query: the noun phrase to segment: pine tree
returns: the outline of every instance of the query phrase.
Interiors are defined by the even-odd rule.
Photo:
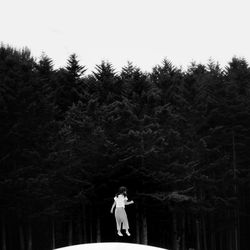
[[[154,67],[151,74],[151,78],[153,82],[160,89],[161,93],[162,104],[170,103],[174,105],[176,108],[183,103],[179,103],[177,102],[181,102],[181,97],[180,97],[182,85],[182,81],[183,75],[180,69],[176,68],[169,60],[165,59],[164,59],[161,65]]]
[[[57,73],[57,84],[58,84],[56,92],[56,103],[61,110],[63,115],[72,105],[74,104],[72,103],[77,104],[79,100],[80,101],[84,102],[85,100],[84,78],[83,76],[86,70],[85,67],[80,65],[78,60],[76,54],[72,54],[69,58],[67,62],[67,66],[64,68],[59,69]]]
[[[98,98],[98,102],[102,105],[104,103],[108,104],[111,103],[116,100],[120,100],[120,98],[123,86],[121,85],[122,83],[114,69],[112,64],[108,62],[102,61],[100,65],[96,65],[96,70],[93,74],[94,78],[92,78],[92,87],[94,87],[94,93],[97,98]]]

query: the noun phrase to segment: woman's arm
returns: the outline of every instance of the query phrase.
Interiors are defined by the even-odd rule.
[[[114,208],[116,204],[115,201],[114,202],[111,208],[110,212],[113,213]]]
[[[129,201],[126,201],[125,199],[125,205],[129,205],[134,203],[134,201],[133,200]]]

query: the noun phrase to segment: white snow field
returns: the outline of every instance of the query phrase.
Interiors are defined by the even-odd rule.
[[[130,243],[111,242],[105,242],[103,243],[95,243],[83,244],[71,246],[60,248],[54,249],[57,250],[163,250],[163,248],[160,248],[146,245]]]

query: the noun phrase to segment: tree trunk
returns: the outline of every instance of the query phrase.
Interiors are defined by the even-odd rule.
[[[211,233],[210,243],[211,245],[211,250],[216,250],[216,239],[215,228],[214,221],[215,219],[213,214],[210,214],[209,218],[210,220],[210,224],[208,225],[210,225],[209,229]]]
[[[77,221],[78,235],[78,243],[81,244],[83,243],[83,233],[81,220],[81,216],[79,216]]]
[[[177,219],[176,214],[173,210],[173,216],[172,214],[173,218],[172,220],[173,226],[173,250],[177,250],[178,246],[177,247],[178,243],[178,239],[177,224]]]
[[[224,249],[223,242],[223,232],[220,232],[219,236],[220,234],[219,242],[220,246],[220,250],[223,250]]]
[[[228,250],[233,250],[233,244],[232,240],[233,236],[233,231],[232,233],[231,228],[228,232]]]
[[[1,227],[2,235],[1,233],[2,239],[2,250],[7,250],[6,237],[6,228],[4,214],[2,214]]]
[[[196,250],[201,250],[201,244],[200,229],[200,222],[198,218],[197,217],[195,221],[196,225]]]
[[[141,243],[140,238],[140,216],[138,206],[137,204],[136,213],[136,243],[140,244]]]
[[[87,243],[87,217],[86,206],[83,202],[82,204],[82,219],[83,235],[83,243]]]
[[[237,250],[239,250],[239,212],[237,208],[236,208],[234,212],[234,221],[235,219],[234,226],[234,232],[235,238],[234,236],[235,241],[235,245],[234,249]]]
[[[53,217],[52,219],[52,225],[51,223],[52,229],[52,249],[55,249],[56,248],[55,237],[55,222]]]
[[[235,250],[239,250],[239,213],[238,208],[235,208],[234,213],[234,238],[235,244],[234,246]],[[233,153],[233,164],[234,176],[234,180],[236,180],[236,173],[237,169],[236,160],[236,151],[235,138],[235,134],[233,129],[232,131],[232,135]],[[237,186],[238,185],[234,184],[234,192],[236,197],[237,197],[238,189],[237,191]]]
[[[203,238],[203,249],[206,250],[207,250],[207,235],[206,224],[204,214],[202,216],[202,224]]]
[[[185,230],[185,214],[183,213],[182,217],[182,221],[181,228],[182,226],[181,233],[182,233],[181,238],[181,249],[184,250],[186,249],[186,245]]]
[[[32,226],[31,221],[29,221],[28,226],[28,250],[32,250],[32,246],[33,248],[32,243],[33,243],[32,240]]]
[[[19,227],[19,234],[20,246],[20,250],[25,250],[25,244],[24,233],[23,226],[20,222]]]
[[[68,227],[68,238],[69,236],[68,240],[68,244],[70,247],[73,243],[73,221],[72,217],[70,217]]]
[[[90,235],[90,243],[94,242],[93,241],[93,218],[92,207],[90,207],[89,212],[90,221],[89,225]]]
[[[100,219],[99,208],[97,214],[96,229],[96,242],[101,242],[101,224]]]
[[[142,217],[142,244],[143,244],[147,245],[148,243],[148,236],[147,221],[146,210],[147,209],[143,208]]]

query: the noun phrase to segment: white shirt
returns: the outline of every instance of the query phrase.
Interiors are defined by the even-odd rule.
[[[116,205],[116,207],[121,207],[125,208],[125,201],[129,200],[128,199],[127,197],[123,197],[125,196],[121,194],[119,195],[117,196],[119,197],[115,196],[114,198]]]

